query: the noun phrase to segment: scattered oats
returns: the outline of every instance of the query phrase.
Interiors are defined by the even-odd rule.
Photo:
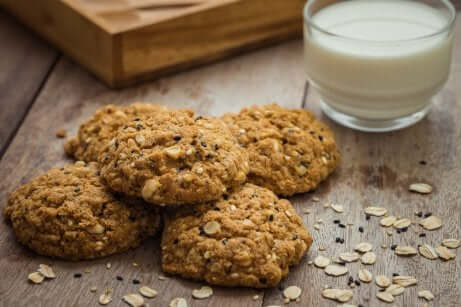
[[[344,209],[342,205],[334,204],[332,204],[331,207],[335,212],[339,213],[343,213],[344,211]]]
[[[96,292],[97,291],[97,287],[95,286],[94,286],[90,288],[91,293],[92,292]]]
[[[56,276],[54,272],[51,267],[45,264],[40,264],[39,267],[38,272],[42,274],[45,278],[51,279],[56,278]]]
[[[434,260],[438,258],[438,255],[435,249],[431,246],[427,244],[423,244],[418,247],[418,252],[419,250],[420,255],[427,259]]]
[[[144,296],[145,297],[149,298],[153,298],[157,296],[158,292],[155,290],[146,286],[144,286],[139,289],[140,294]]]
[[[406,218],[405,218],[397,220],[393,223],[393,227],[397,229],[400,229],[408,227],[411,225],[411,220]]]
[[[460,240],[456,239],[445,239],[442,241],[442,245],[448,248],[455,249],[459,247],[461,245]]]
[[[391,284],[391,280],[386,276],[382,275],[378,275],[377,277],[376,275],[375,281],[378,286],[382,288],[386,288],[390,286]]]
[[[361,253],[365,253],[371,251],[373,247],[372,244],[371,244],[367,242],[364,242],[357,244],[354,248],[355,251],[357,251]]]
[[[314,260],[314,265],[319,268],[324,268],[328,266],[331,262],[330,259],[321,255],[318,255]]]
[[[317,197],[313,197],[312,200],[314,202],[318,202],[321,200]]]
[[[192,292],[192,296],[197,299],[205,299],[210,297],[213,295],[213,291],[211,287],[207,286],[203,286],[199,289],[194,289]]]
[[[324,246],[319,246],[319,251],[325,251],[326,249],[326,247]]]
[[[365,208],[365,213],[369,215],[376,216],[383,216],[387,213],[387,209],[386,209],[382,207],[369,207]]]
[[[285,289],[283,292],[284,297],[289,299],[290,300],[296,300],[301,295],[302,291],[299,287],[295,286],[291,286],[286,288]]]
[[[307,209],[302,212],[307,215],[311,213],[311,210]]]
[[[377,292],[376,297],[381,300],[385,302],[391,303],[394,302],[394,297],[391,293],[387,292]]]
[[[315,230],[320,230],[320,225],[316,224],[313,225],[315,226],[313,226]]]
[[[372,273],[369,271],[365,269],[360,269],[358,273],[358,278],[363,282],[368,283],[372,281],[373,277]]]
[[[259,299],[259,295],[255,295],[251,298],[256,301],[257,300]]]
[[[439,217],[435,216],[429,216],[431,217],[426,218],[421,221],[420,220],[420,224],[424,229],[429,230],[434,230],[440,228],[443,224],[442,220]]]
[[[28,279],[32,282],[36,284],[38,284],[42,283],[45,277],[42,273],[38,272],[34,272],[28,275]]]
[[[122,299],[128,304],[133,307],[139,307],[143,305],[144,304],[144,300],[142,296],[138,294],[126,294],[128,295],[124,295]]]
[[[414,183],[410,185],[409,188],[410,191],[422,194],[428,194],[432,192],[433,190],[432,186],[428,185],[430,184],[422,183]]]
[[[411,276],[395,276],[392,278],[392,282],[403,287],[406,287],[411,286],[417,284],[417,280],[415,277]]]
[[[290,211],[288,210],[286,210],[285,213],[288,217],[291,217],[292,215]]]
[[[175,298],[170,302],[169,307],[186,307],[188,306],[187,301],[183,298]]]
[[[104,305],[105,305],[109,304],[112,300],[112,290],[110,289],[105,289],[104,293],[99,297],[99,304]]]
[[[386,292],[390,293],[394,296],[396,296],[400,295],[404,292],[405,288],[399,285],[395,284],[391,284],[387,289],[386,287]]]
[[[340,276],[345,274],[348,272],[348,268],[345,266],[330,264],[325,268],[325,272],[327,275],[334,276]]]
[[[376,261],[376,254],[372,252],[368,252],[363,255],[362,254],[361,260],[362,264],[365,264],[370,265],[375,263]]]
[[[218,222],[214,221],[209,221],[211,222],[206,223],[204,227],[203,228],[204,232],[209,235],[212,235],[217,233],[220,232],[221,228],[221,226]]]
[[[109,261],[107,264],[106,262],[106,269],[110,269],[112,265],[111,264]]]
[[[388,230],[387,229],[386,233],[388,236],[392,236],[393,235],[392,231]]]
[[[159,275],[158,278],[159,280],[163,281],[167,279],[165,276]]]
[[[325,208],[329,208],[330,206],[330,204],[328,203],[324,203],[323,206]]]
[[[324,289],[322,292],[322,296],[325,298],[333,300],[340,302],[346,302],[352,299],[353,295],[353,291],[346,289]]]
[[[398,219],[394,216],[389,216],[382,218],[380,221],[380,225],[384,227],[389,227],[393,225],[397,220]]]
[[[342,261],[347,262],[354,262],[359,260],[360,256],[358,253],[354,252],[343,252],[345,253],[341,253],[339,257]]]
[[[418,296],[419,298],[423,298],[428,301],[430,301],[434,299],[434,295],[428,290],[423,290],[418,292]]]
[[[395,254],[401,256],[413,256],[417,254],[417,250],[414,248],[410,246],[397,246],[395,249]]]
[[[455,258],[457,256],[449,250],[449,249],[444,246],[439,246],[435,248],[435,249],[440,258],[447,261]]]

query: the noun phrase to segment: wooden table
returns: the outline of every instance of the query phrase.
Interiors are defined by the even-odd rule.
[[[237,111],[243,106],[274,101],[288,107],[302,107],[312,110],[330,125],[336,134],[343,158],[341,168],[315,192],[291,198],[299,213],[311,208],[312,213],[303,217],[314,237],[314,243],[308,255],[282,283],[282,287],[297,285],[303,289],[301,301],[289,306],[337,306],[335,302],[323,299],[320,294],[324,286],[346,287],[348,276],[330,277],[307,262],[319,254],[334,256],[343,251],[351,251],[354,245],[362,241],[373,242],[378,262],[368,268],[374,275],[398,273],[417,276],[419,286],[409,288],[395,301],[394,306],[423,306],[424,301],[417,298],[417,291],[428,288],[437,296],[430,306],[459,306],[461,299],[461,254],[458,248],[456,260],[448,262],[431,261],[419,256],[408,258],[397,257],[389,248],[383,250],[379,245],[402,244],[415,245],[426,242],[436,245],[445,237],[461,238],[461,55],[461,22],[457,26],[457,36],[452,75],[437,104],[427,118],[411,128],[387,134],[369,134],[353,131],[334,124],[320,113],[317,94],[306,85],[302,62],[302,41],[295,41],[121,91],[110,91],[92,76],[0,11],[0,206],[4,207],[9,192],[19,185],[54,166],[69,163],[63,152],[63,140],[55,137],[56,130],[63,128],[73,135],[79,124],[105,103],[125,104],[135,101],[152,101],[179,107],[190,107],[203,114],[218,115],[228,111]],[[199,301],[191,298],[191,291],[202,284],[173,277],[159,281],[160,268],[159,239],[155,238],[136,250],[100,260],[74,263],[39,257],[16,243],[10,228],[2,221],[0,229],[0,306],[96,306],[98,297],[104,287],[114,288],[114,301],[108,306],[126,306],[121,300],[122,295],[135,291],[138,287],[130,282],[135,278],[159,291],[158,297],[149,301],[150,306],[167,306],[173,297],[185,297],[191,306],[255,306],[284,305],[280,288],[266,290],[214,288],[215,294],[210,299]],[[370,205],[385,206],[393,215],[413,218],[415,211],[431,212],[443,218],[445,224],[441,230],[430,232],[422,239],[412,230],[388,238],[377,217],[366,221],[363,208]],[[378,301],[375,296],[378,287],[374,284],[362,285],[354,290],[354,298],[351,303],[367,306],[391,306]],[[28,284],[27,275],[36,270],[39,263],[52,263],[58,278],[39,285]],[[408,193],[407,186],[416,180],[433,184],[435,190],[431,195],[425,196]],[[347,211],[339,216],[321,205],[326,202],[342,203]],[[332,222],[338,217],[355,225],[342,229]],[[348,264],[352,275],[356,278],[360,263]],[[320,231],[313,230],[313,224],[319,219],[324,219]],[[345,244],[335,244],[335,237],[344,237]],[[97,294],[89,291],[91,286],[98,286]],[[74,273],[83,273],[80,279],[73,278]],[[319,246],[326,246],[326,252],[319,252]],[[112,269],[106,269],[106,262],[112,263]],[[320,203],[313,202],[313,196],[320,198]],[[116,280],[117,275],[124,276],[122,282]],[[364,226],[364,234],[358,231],[359,226]],[[421,160],[427,161],[427,165],[420,165]]]

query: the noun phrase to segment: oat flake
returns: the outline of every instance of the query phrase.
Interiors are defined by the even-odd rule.
[[[333,300],[340,302],[346,302],[352,299],[353,295],[353,291],[346,289],[324,289],[322,292],[322,296],[325,298]]]
[[[358,273],[358,276],[361,281],[367,283],[371,282],[373,277],[371,272],[365,269],[360,269]]]
[[[393,227],[397,229],[401,229],[409,227],[411,224],[411,220],[406,218],[402,218],[404,219],[400,219],[394,222]]]
[[[430,194],[433,190],[432,186],[428,185],[430,184],[422,183],[414,183],[410,185],[409,188],[410,191],[422,194]]]
[[[417,250],[414,248],[410,246],[397,246],[395,250],[395,254],[399,255],[400,256],[413,256],[417,254]]]
[[[112,290],[108,289],[105,289],[104,293],[99,297],[99,304],[104,305],[105,305],[109,304],[112,300]]]
[[[442,241],[442,245],[448,248],[455,249],[459,247],[461,245],[460,240],[456,239],[445,239]]]
[[[333,264],[329,264],[325,269],[325,273],[328,275],[333,276],[340,276],[345,274],[348,272],[348,268],[347,267]]]
[[[385,292],[391,293],[393,296],[397,296],[402,294],[404,292],[405,288],[399,285],[395,284],[391,284],[386,290]]]
[[[169,307],[188,307],[187,301],[183,298],[175,298],[170,302]]]
[[[407,287],[409,286],[416,285],[417,284],[417,280],[415,277],[411,276],[395,276],[392,278],[392,282],[403,287]]]
[[[331,262],[330,259],[321,255],[318,255],[314,260],[314,265],[319,268],[324,268],[328,266]]]
[[[203,228],[204,232],[209,235],[212,235],[217,233],[220,232],[221,228],[221,226],[218,222],[214,221],[209,221],[211,222],[206,223],[204,227]]]
[[[210,297],[213,295],[213,291],[211,287],[207,286],[203,286],[199,289],[194,289],[192,292],[192,296],[197,299],[205,299]]]
[[[378,275],[377,277],[376,275],[375,281],[378,286],[382,288],[386,288],[390,286],[391,282],[389,278],[386,276],[382,275]]]
[[[157,296],[158,292],[155,290],[146,286],[144,286],[139,289],[140,294],[144,296],[145,297],[149,298],[153,298]]]
[[[376,297],[382,301],[390,303],[394,302],[394,297],[391,293],[387,292],[377,292]]]
[[[51,279],[56,278],[56,276],[54,272],[51,267],[45,264],[40,264],[39,267],[38,272],[42,274],[45,278]]]
[[[39,272],[34,272],[28,275],[28,279],[32,282],[36,284],[38,284],[42,283],[45,277]]]
[[[439,217],[435,216],[429,216],[431,217],[426,218],[421,221],[420,220],[420,224],[424,229],[429,230],[434,230],[440,228],[443,224],[442,220]]]
[[[362,264],[365,264],[370,265],[375,263],[376,261],[376,254],[372,252],[368,252],[363,255],[362,254],[361,260]]]
[[[283,292],[284,297],[289,299],[290,300],[296,300],[301,295],[302,291],[299,287],[295,286],[288,286]]]
[[[339,213],[343,213],[344,211],[344,209],[342,205],[335,204],[331,204],[331,207],[335,212]]]
[[[360,256],[358,253],[354,252],[343,252],[345,253],[341,253],[339,257],[342,261],[347,262],[354,262],[359,260]]]
[[[395,216],[389,216],[382,218],[380,221],[380,225],[384,227],[388,227],[393,226],[397,219]]]
[[[457,256],[449,250],[449,249],[444,246],[439,246],[435,249],[440,258],[447,261],[455,258]]]
[[[144,300],[142,296],[138,294],[128,294],[122,297],[123,301],[124,301],[128,304],[133,307],[139,307],[143,305],[144,304]]]
[[[428,290],[423,290],[418,292],[418,297],[426,299],[428,301],[430,301],[434,299],[434,295]]]
[[[427,244],[424,244],[418,247],[418,249],[420,255],[427,259],[434,260],[438,258],[438,255],[435,249],[431,246]]]
[[[369,207],[365,208],[365,213],[369,215],[376,216],[383,216],[387,213],[387,209],[386,209],[382,207]]]
[[[371,251],[373,247],[372,244],[371,244],[367,242],[363,242],[358,244],[354,247],[354,250],[359,252],[364,253]]]

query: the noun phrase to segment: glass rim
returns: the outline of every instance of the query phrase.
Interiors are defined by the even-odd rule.
[[[303,12],[304,23],[309,25],[316,30],[324,34],[338,38],[354,41],[375,44],[387,44],[407,42],[412,42],[416,41],[430,38],[435,37],[445,32],[449,32],[453,31],[456,19],[457,13],[455,8],[451,1],[447,0],[438,0],[443,3],[450,13],[450,17],[445,25],[441,28],[433,33],[427,34],[425,35],[407,39],[401,39],[382,41],[377,41],[355,38],[344,35],[337,34],[329,31],[318,25],[312,20],[313,15],[309,15],[309,10],[314,3],[321,0],[308,0],[304,7]]]

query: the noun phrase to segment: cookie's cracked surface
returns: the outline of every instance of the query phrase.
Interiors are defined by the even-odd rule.
[[[226,114],[222,118],[229,126],[241,145],[248,151],[250,158],[250,173],[247,178],[249,182],[268,188],[279,195],[288,196],[298,193],[308,192],[313,189],[330,174],[335,170],[339,163],[340,157],[332,132],[326,125],[316,119],[314,115],[307,111],[300,109],[291,110],[274,105],[256,106],[245,108],[238,114]]]
[[[201,117],[193,118],[188,112],[180,111],[167,111],[157,113],[153,115],[137,118],[118,130],[116,136],[103,150],[99,159],[102,168],[101,173],[112,189],[129,195],[142,197],[148,202],[159,205],[172,205],[198,203],[219,199],[228,189],[236,187],[243,183],[249,170],[247,153],[237,142],[226,125],[215,119]]]
[[[290,266],[297,264],[310,247],[312,240],[302,221],[288,200],[280,199],[272,192],[265,188],[249,184],[245,184],[227,197],[215,202],[174,209],[165,215],[165,227],[162,239],[162,267],[165,272],[179,275],[183,277],[206,281],[211,284],[226,286],[243,286],[261,288],[276,286],[288,273]]]
[[[86,164],[80,160],[73,165],[53,169],[42,175],[35,178],[28,183],[20,187],[11,194],[4,212],[6,217],[10,222],[19,241],[38,253],[43,255],[73,260],[97,258],[124,251],[130,248],[138,246],[143,239],[155,233],[160,228],[160,217],[156,209],[140,200],[128,199],[118,199],[109,192],[103,184],[96,167],[96,163]]]

